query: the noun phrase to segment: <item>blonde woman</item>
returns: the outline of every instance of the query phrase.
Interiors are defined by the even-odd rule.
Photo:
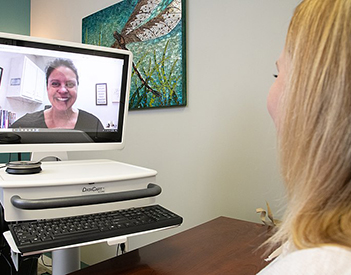
[[[270,241],[274,245],[283,245],[281,254],[258,275],[275,274],[351,274],[351,0],[304,0],[296,9],[289,27],[285,46],[277,63],[278,71],[277,78],[270,91],[268,98],[268,109],[276,125],[278,138],[282,174],[286,185],[288,204],[283,223]]]

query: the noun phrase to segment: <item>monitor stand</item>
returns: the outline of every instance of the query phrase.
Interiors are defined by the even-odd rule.
[[[32,152],[31,155],[31,161],[36,161],[34,162],[43,161],[61,161],[68,160],[68,156],[67,151],[59,151],[57,152]]]
[[[67,274],[75,271],[80,269],[80,249],[79,247],[75,247],[73,248],[69,248],[58,250],[56,250],[52,251],[52,275],[58,275]]]
[[[80,269],[80,247],[75,247],[73,248],[69,248],[57,250],[52,251],[52,275],[56,275],[67,274]],[[61,161],[68,160],[68,155],[66,151],[62,151],[60,152],[35,152],[31,153],[31,161]]]

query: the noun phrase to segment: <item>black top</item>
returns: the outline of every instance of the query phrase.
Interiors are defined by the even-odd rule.
[[[91,114],[85,111],[79,109],[77,121],[74,130],[81,130],[87,132],[101,132],[104,128],[102,124],[98,118]],[[44,114],[44,110],[32,113],[28,113],[14,122],[11,126],[11,128],[48,128],[45,122]]]

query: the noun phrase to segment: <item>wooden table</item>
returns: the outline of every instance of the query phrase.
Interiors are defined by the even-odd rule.
[[[95,275],[130,274],[136,275],[157,274],[224,274],[246,275],[255,274],[268,264],[263,259],[264,249],[257,249],[270,235],[270,228],[264,225],[228,218],[224,217],[220,217],[213,220],[157,242],[119,256],[71,273],[71,275]]]

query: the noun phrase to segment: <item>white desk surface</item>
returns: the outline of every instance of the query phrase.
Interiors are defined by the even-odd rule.
[[[42,171],[36,174],[22,175],[18,175],[8,174],[4,168],[0,170],[0,188],[12,188],[45,186],[68,185],[96,182],[116,181],[151,177],[156,176],[157,172],[154,170],[109,160],[79,160],[77,161],[68,161],[42,162]]]

